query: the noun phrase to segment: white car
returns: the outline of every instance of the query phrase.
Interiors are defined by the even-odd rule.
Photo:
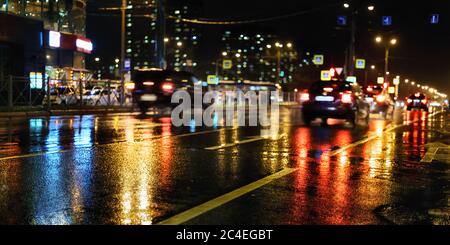
[[[83,100],[84,102],[85,100],[87,105],[92,105],[97,106],[99,105],[104,106],[111,105],[115,105],[119,104],[119,99],[118,95],[115,90],[110,90],[109,92],[106,88],[102,90],[92,90],[90,94],[86,96],[86,101],[84,97]]]
[[[75,89],[71,87],[63,86],[59,87],[50,89],[50,104],[53,105],[74,105],[78,104],[80,97],[81,96],[76,95]],[[45,105],[47,105],[47,94],[44,98],[43,103]]]

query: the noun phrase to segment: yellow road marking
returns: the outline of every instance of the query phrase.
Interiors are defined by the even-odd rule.
[[[205,213],[233,200],[244,195],[261,187],[275,180],[285,176],[294,172],[298,170],[298,168],[285,168],[285,169],[246,185],[235,190],[213,199],[190,209],[169,218],[156,224],[159,225],[178,225],[186,222]]]

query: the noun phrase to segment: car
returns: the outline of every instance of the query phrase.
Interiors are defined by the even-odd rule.
[[[83,96],[83,101],[85,105],[104,106],[115,105],[120,105],[119,96],[116,90],[101,89],[101,90],[95,89],[97,90],[93,90],[88,94]]]
[[[336,81],[319,81],[313,83],[307,92],[303,92],[300,96],[302,107],[302,111],[303,119],[306,125],[310,125],[313,120],[320,117],[325,125],[328,118],[346,119],[354,126],[356,126],[359,119],[369,120],[370,112],[370,105],[364,98],[363,92],[361,88],[358,84],[345,81],[338,80]]]
[[[428,111],[428,108],[429,102],[427,98],[423,93],[418,92],[413,94],[412,94],[406,98],[406,109],[409,111],[413,109],[416,109]]]
[[[50,97],[50,104],[53,105],[73,105],[78,104],[80,98],[76,93],[74,88],[69,86],[61,86],[59,87],[51,88],[49,93]],[[43,104],[46,105],[48,100],[46,95],[45,95],[43,100]]]
[[[171,100],[172,94],[181,89],[192,92],[195,84],[202,83],[196,77],[195,75],[189,72],[177,71],[158,69],[142,69],[135,72],[133,80],[134,82],[134,88],[132,94],[134,103],[139,107],[140,111],[145,114],[149,107],[173,107]]]
[[[370,112],[380,114],[385,119],[388,115],[392,115],[395,109],[395,103],[392,98],[386,91],[382,86],[375,85],[372,85],[364,87],[365,100],[370,104]]]

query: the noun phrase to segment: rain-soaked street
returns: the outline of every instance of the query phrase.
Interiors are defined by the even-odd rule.
[[[450,188],[448,150],[443,149],[440,159],[424,159],[433,144],[450,145],[450,115],[446,112],[396,111],[393,120],[384,120],[373,115],[368,124],[353,128],[338,121],[329,121],[328,127],[314,123],[309,127],[304,126],[299,107],[281,107],[281,123],[279,136],[272,138],[262,138],[258,127],[173,127],[170,116],[140,118],[137,114],[124,113],[119,114],[0,119],[0,223],[5,224],[269,224],[391,224],[430,223],[429,210],[448,206]]]

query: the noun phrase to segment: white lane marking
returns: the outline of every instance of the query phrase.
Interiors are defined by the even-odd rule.
[[[246,185],[223,195],[218,197],[199,205],[185,211],[169,218],[156,224],[159,225],[178,225],[186,222],[207,212],[225,204],[233,200],[259,188],[275,180],[285,176],[294,172],[298,170],[298,168],[285,168],[285,169]]]
[[[349,149],[363,144],[378,138],[382,136],[383,134],[384,133],[396,130],[397,129],[411,124],[420,121],[420,119],[415,119],[417,120],[410,121],[405,124],[389,125],[383,129],[382,133],[376,133],[372,135],[364,136],[366,137],[362,139],[345,146],[336,150],[330,152],[329,156],[334,156],[343,152]],[[430,118],[442,112],[436,112],[429,115],[428,118]]]
[[[28,158],[45,155],[50,154],[63,153],[68,152],[73,150],[60,150],[58,151],[42,152],[27,154],[22,155],[10,156],[0,158],[0,161],[4,160],[8,160],[24,158]]]
[[[97,145],[98,144],[94,144],[86,147],[76,147],[73,149],[61,150],[57,151],[39,152],[27,154],[19,155],[12,156],[0,157],[0,161],[5,160],[28,158],[47,155],[60,153],[64,153],[72,151],[79,149],[83,149],[90,148]],[[191,133],[176,135],[158,136],[152,137],[145,140],[156,140],[173,137],[174,138],[178,138],[198,135],[214,133],[222,131],[231,130],[237,130],[237,126],[232,128],[225,128],[214,130],[203,131]],[[105,144],[101,144],[102,146],[113,145],[121,143],[133,143],[137,144],[142,143],[148,143],[148,141],[137,142],[117,141],[118,142],[114,142]]]
[[[232,143],[224,144],[221,145],[208,147],[204,148],[206,150],[216,150],[228,148],[233,147],[240,145],[258,141],[265,140],[269,140],[276,141],[286,136],[286,134],[283,134],[278,137],[275,138],[271,137],[267,137],[257,136],[249,139],[243,140],[238,140]]]

